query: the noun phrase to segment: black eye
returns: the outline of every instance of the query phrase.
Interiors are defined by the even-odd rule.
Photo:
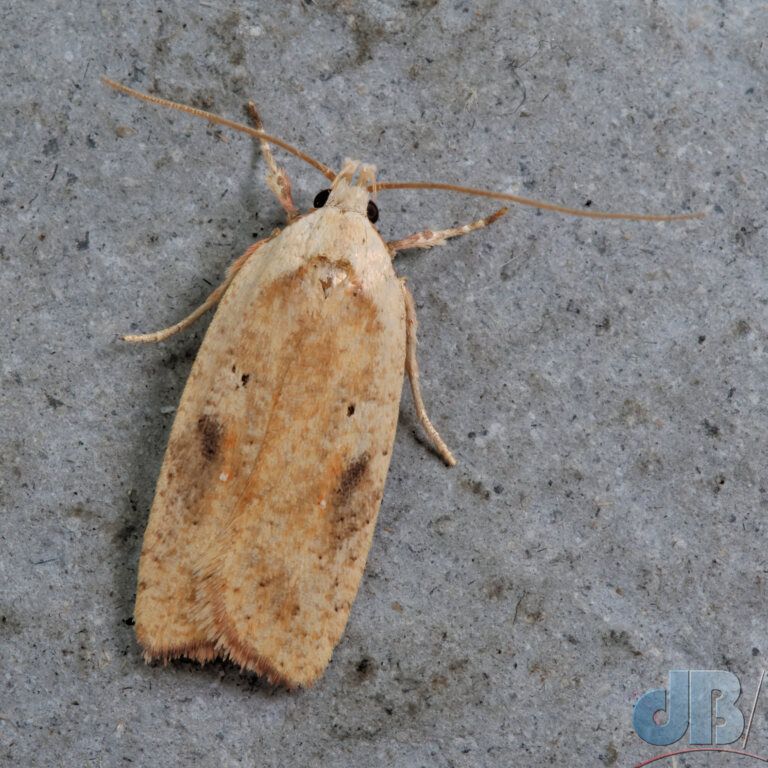
[[[331,190],[329,189],[324,189],[315,196],[313,203],[314,208],[322,208],[328,200]]]
[[[370,222],[373,223],[377,222],[379,215],[379,211],[377,206],[373,201],[369,201],[367,207],[367,216]]]

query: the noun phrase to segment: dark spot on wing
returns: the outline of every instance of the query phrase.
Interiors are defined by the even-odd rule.
[[[349,501],[350,497],[355,489],[360,483],[366,471],[370,458],[367,452],[365,452],[347,466],[342,475],[338,486],[335,493],[335,498],[337,506],[343,506]]]
[[[355,412],[355,404],[353,403],[348,406],[347,410],[347,414],[350,418]]]
[[[244,387],[247,385],[250,378],[250,374],[242,374],[241,379],[242,386]]]
[[[370,486],[366,488],[370,455],[366,452],[355,459],[344,469],[333,495],[330,507],[329,528],[333,549],[338,548],[351,537],[357,534],[370,524],[376,513],[377,501],[371,498]]]
[[[204,458],[211,460],[217,456],[223,430],[222,426],[216,417],[207,414],[200,417],[197,423],[197,427],[200,438],[201,452]]]

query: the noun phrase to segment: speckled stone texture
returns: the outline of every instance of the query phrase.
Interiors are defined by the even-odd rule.
[[[768,15],[761,2],[550,0],[458,2],[72,2],[35,0],[0,10],[0,272],[3,289],[0,358],[0,764],[31,766],[631,766],[658,753],[631,730],[632,704],[644,690],[665,685],[669,668],[729,669],[741,677],[747,714],[768,647],[767,569],[766,250]],[[377,164],[383,179],[465,182],[596,209],[658,211],[709,210],[705,221],[660,225],[574,219],[517,208],[492,228],[431,251],[406,253],[397,262],[417,297],[424,395],[434,421],[460,461],[450,471],[425,447],[407,392],[374,546],[350,623],[325,677],[308,692],[276,691],[225,663],[145,667],[134,639],[131,618],[141,537],[177,401],[207,322],[157,347],[128,348],[117,334],[168,326],[196,307],[246,246],[282,223],[280,209],[263,184],[264,167],[249,139],[126,98],[99,85],[101,75],[240,119],[248,96],[257,100],[267,128],[337,167],[347,155]],[[380,195],[381,232],[390,239],[491,213],[494,203],[442,193],[389,192]],[[305,209],[325,183],[320,174],[288,158],[298,203]],[[761,702],[751,731],[750,750],[768,754],[768,702]]]

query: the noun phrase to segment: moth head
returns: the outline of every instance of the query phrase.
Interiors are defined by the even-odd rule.
[[[329,189],[325,189],[318,193],[314,200],[314,208],[333,207],[346,212],[355,212],[367,217],[372,224],[378,220],[378,208],[371,198],[375,193],[375,166],[360,163],[354,160],[346,159],[341,170],[336,176]],[[369,188],[374,188],[374,194],[370,192]]]

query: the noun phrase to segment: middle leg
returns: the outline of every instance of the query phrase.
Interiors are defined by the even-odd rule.
[[[424,230],[397,241],[389,241],[387,245],[393,258],[398,251],[417,248],[425,249],[444,244],[450,238],[457,237],[488,226],[496,221],[508,212],[508,208],[504,207],[487,217],[475,221],[465,225],[437,231]]]
[[[131,343],[153,343],[162,341],[185,329],[191,325],[205,313],[218,304],[237,273],[248,260],[270,238],[265,238],[249,247],[242,256],[232,263],[228,269],[224,280],[206,299],[203,304],[182,320],[167,328],[146,334],[132,334],[122,335],[119,339]]]

